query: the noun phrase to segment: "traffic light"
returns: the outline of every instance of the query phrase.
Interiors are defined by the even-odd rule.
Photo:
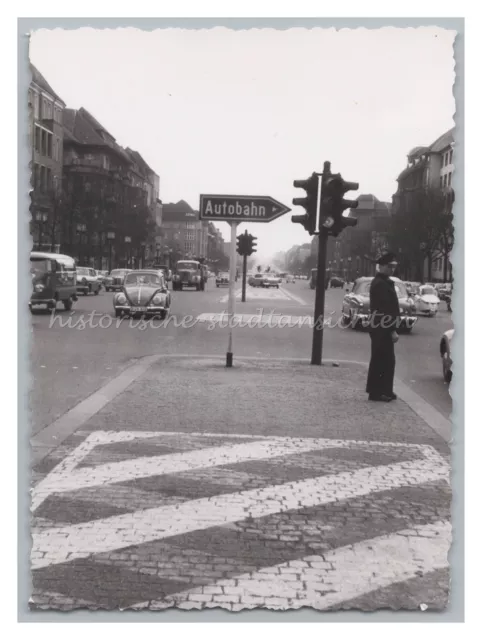
[[[295,180],[292,185],[297,188],[301,188],[305,190],[307,195],[303,198],[294,198],[292,201],[293,205],[302,206],[306,211],[306,213],[302,215],[293,215],[291,218],[292,222],[301,224],[310,235],[314,235],[316,230],[317,208],[318,186],[318,175],[314,172],[311,177],[305,180]]]
[[[258,238],[251,235],[249,237],[249,245],[248,247],[249,251],[247,255],[251,255],[255,252],[257,251],[257,243],[256,241],[257,239]]]
[[[346,192],[360,188],[358,183],[344,181],[340,174],[335,175],[331,175],[323,182],[322,189],[321,212],[322,220],[321,222],[322,226],[328,229],[328,235],[336,237],[347,227],[352,227],[357,225],[357,219],[343,216],[343,212],[348,208],[355,209],[358,207],[358,201],[354,200],[345,200],[343,197]]]
[[[240,255],[245,255],[247,247],[247,236],[246,234],[242,234],[238,236],[237,237],[237,253]]]

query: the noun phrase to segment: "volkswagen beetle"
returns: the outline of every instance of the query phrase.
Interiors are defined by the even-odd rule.
[[[434,286],[430,285],[421,285],[414,296],[414,300],[417,312],[420,314],[428,315],[430,317],[434,317],[439,309],[440,299]]]
[[[127,315],[159,316],[164,319],[168,315],[170,308],[171,298],[162,272],[155,270],[136,270],[128,273],[125,278],[122,290],[114,295],[113,302],[116,317]]]
[[[345,325],[355,329],[361,326],[368,327],[370,320],[370,288],[373,278],[371,277],[362,277],[355,281],[351,292],[345,295],[342,304],[342,320]],[[400,279],[393,277],[400,308],[400,321],[399,330],[407,332],[411,331],[417,319],[415,315],[415,304],[409,295],[404,283]]]

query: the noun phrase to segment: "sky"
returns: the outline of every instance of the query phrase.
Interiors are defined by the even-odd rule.
[[[368,192],[389,203],[397,187],[396,178],[406,165],[408,152],[417,145],[428,145],[454,125],[455,101],[451,90],[455,77],[453,45],[456,32],[439,28],[388,28],[375,29],[258,29],[235,31],[223,28],[192,30],[171,28],[146,31],[136,29],[98,30],[92,28],[41,30],[31,32],[30,59],[69,108],[86,108],[123,145],[137,150],[160,177],[160,197],[164,203],[185,200],[198,211],[200,194],[270,195],[293,210],[272,223],[240,224],[237,233],[247,230],[258,238],[259,259],[311,240],[304,228],[291,222],[291,215],[305,212],[291,203],[292,199],[306,195],[293,186],[293,180],[307,178],[314,171],[322,172],[324,161],[330,161],[332,171],[361,186],[345,196],[351,199]],[[216,224],[227,241],[230,237],[229,224],[222,221]]]

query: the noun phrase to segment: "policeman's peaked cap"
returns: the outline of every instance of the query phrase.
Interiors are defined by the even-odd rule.
[[[391,252],[386,252],[388,253],[384,253],[381,257],[377,259],[376,263],[380,265],[386,265],[396,261],[396,256],[395,254]]]

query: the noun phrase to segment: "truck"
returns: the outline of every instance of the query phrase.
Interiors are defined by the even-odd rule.
[[[194,288],[198,291],[205,291],[205,280],[206,276],[205,267],[199,262],[195,260],[179,260],[176,264],[173,276],[172,277],[172,285],[173,291],[181,291],[185,288]]]

